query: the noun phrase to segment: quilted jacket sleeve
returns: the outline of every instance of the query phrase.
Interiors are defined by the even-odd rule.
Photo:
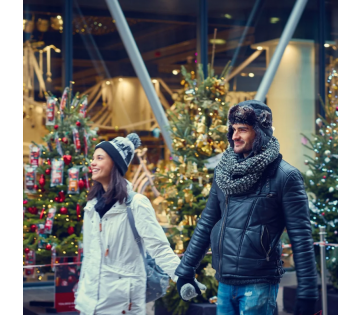
[[[208,250],[210,246],[210,235],[213,228],[216,223],[220,220],[221,216],[221,212],[219,203],[215,187],[216,184],[214,179],[213,183],[206,206],[201,215],[201,217],[196,226],[195,230],[193,234],[190,242],[178,268],[176,270],[175,274],[180,277],[188,278],[193,279],[195,276],[196,269],[205,255]]]
[[[298,170],[294,170],[287,177],[283,190],[283,195],[282,204],[284,213],[286,228],[291,241],[297,275],[298,285],[298,290],[297,292],[298,298],[309,299],[316,299],[318,296],[317,283],[317,275],[315,262],[315,258],[310,220],[308,203],[308,199],[305,190],[302,176]]]

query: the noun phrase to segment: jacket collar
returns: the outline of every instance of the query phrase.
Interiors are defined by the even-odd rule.
[[[268,165],[263,174],[263,176],[269,177],[273,177],[275,174],[282,160],[282,155],[279,153],[278,157],[271,163]]]

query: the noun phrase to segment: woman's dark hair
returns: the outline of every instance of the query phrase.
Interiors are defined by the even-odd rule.
[[[105,199],[105,203],[108,204],[115,199],[121,204],[122,204],[127,196],[127,181],[123,178],[115,165],[112,168],[110,175],[110,182],[107,190],[103,196]],[[104,191],[101,183],[94,180],[93,185],[90,190],[87,197],[88,202],[94,198],[99,196],[98,195]]]

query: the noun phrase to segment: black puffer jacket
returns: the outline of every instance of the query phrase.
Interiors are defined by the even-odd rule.
[[[277,283],[283,274],[280,237],[285,226],[291,240],[298,281],[298,298],[317,298],[317,275],[315,265],[315,260],[309,215],[308,201],[301,174],[297,169],[281,159],[281,154],[277,159],[269,165],[258,184],[253,190],[244,194],[225,196],[214,179],[206,207],[202,213],[186,252],[175,274],[181,277],[194,278],[196,269],[210,246],[212,250],[212,265],[216,272],[216,277],[218,281],[230,284],[236,284],[237,280],[263,279]]]

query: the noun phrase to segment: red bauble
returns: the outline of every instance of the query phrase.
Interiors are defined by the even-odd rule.
[[[39,182],[39,184],[42,188],[45,184],[45,176],[42,174],[40,177]]]
[[[324,179],[326,179],[326,176],[323,176]]]
[[[76,209],[77,219],[79,222],[81,215],[81,208],[79,204],[77,204]]]
[[[60,200],[60,198],[58,197],[56,197],[54,198],[55,202],[59,202]]]
[[[33,187],[34,187],[34,190],[38,190],[38,185],[35,184]]]
[[[29,207],[28,209],[29,213],[36,215],[38,211],[36,207]]]
[[[64,199],[65,197],[64,191],[60,191],[58,194],[60,198]]]
[[[69,165],[71,163],[72,157],[71,155],[64,155],[63,158],[65,165]]]
[[[25,248],[24,251],[27,255],[30,251],[30,249],[29,248]]]
[[[80,127],[81,126],[81,122],[79,121],[77,121],[76,124],[76,126]]]
[[[49,168],[45,170],[45,174],[48,175],[52,174],[51,173],[51,169]]]
[[[91,139],[94,141],[96,141],[98,139],[94,137],[94,138]]]
[[[328,138],[331,140],[334,138],[331,136]]]
[[[90,173],[92,173],[92,170],[90,166],[88,169],[89,174]]]
[[[47,161],[48,166],[49,165],[51,165],[51,160],[49,158]]]
[[[322,212],[322,216],[325,216],[325,212]]]
[[[74,227],[70,226],[69,227],[67,231],[69,235],[72,235],[74,232]]]
[[[63,137],[62,140],[63,143],[67,144],[68,142],[68,138],[67,137]]]
[[[58,125],[54,125],[54,129],[57,130],[59,126]]]
[[[30,231],[33,232],[35,232],[37,227],[35,226],[37,225],[33,224],[30,226]]]
[[[61,198],[60,196],[59,200],[59,203],[63,203],[65,200],[65,198]]]
[[[80,180],[78,182],[78,186],[81,191],[83,189],[85,184],[82,178],[80,178]]]
[[[68,212],[67,208],[65,207],[61,207],[60,210],[60,214],[67,214]]]
[[[28,202],[28,200],[24,200],[23,203],[25,206]]]
[[[47,249],[45,250],[51,250],[52,247],[51,244],[47,244],[45,248]]]

